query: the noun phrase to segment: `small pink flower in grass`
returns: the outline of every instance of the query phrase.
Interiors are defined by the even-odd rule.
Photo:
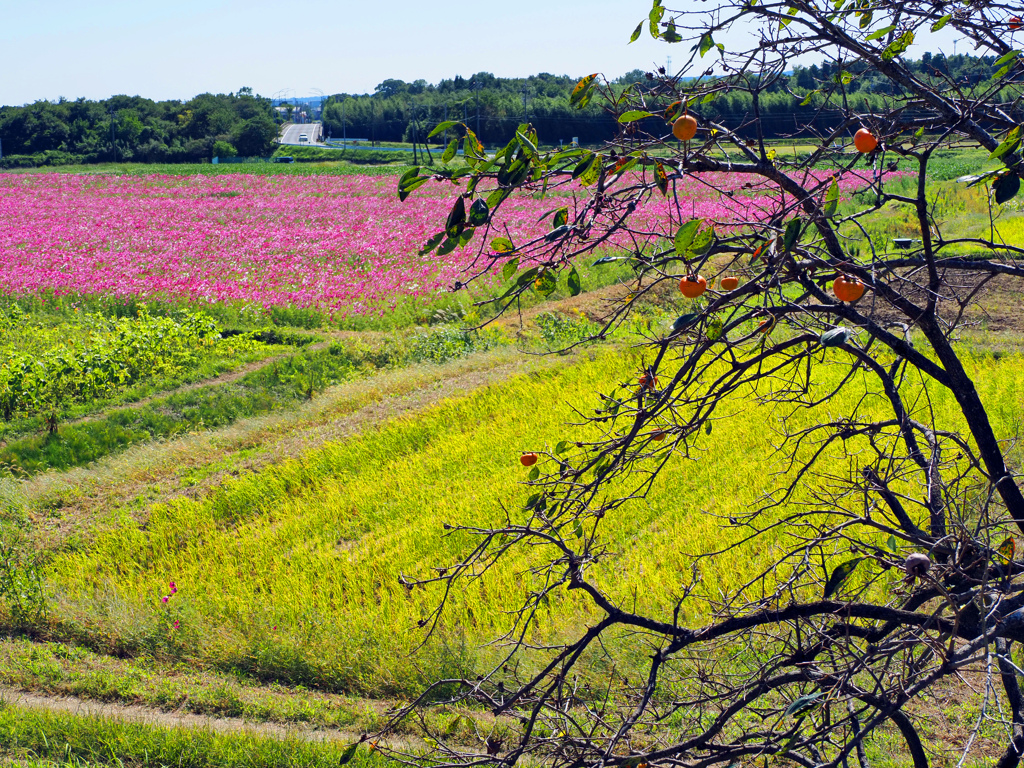
[[[177,630],[180,626],[180,622],[179,620],[175,620],[173,624],[173,628]]]
[[[169,600],[169,597],[171,596],[164,596],[160,599],[163,601],[161,602],[166,604]]]
[[[177,589],[176,585],[174,581],[170,581],[169,584],[170,589],[172,595],[176,593]]]

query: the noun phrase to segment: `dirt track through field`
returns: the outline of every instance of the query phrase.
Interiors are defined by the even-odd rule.
[[[202,715],[178,711],[165,711],[144,706],[104,702],[69,696],[47,696],[0,687],[0,703],[10,706],[90,717],[99,717],[117,721],[166,728],[203,729],[221,733],[241,733],[278,739],[295,738],[310,741],[336,741],[347,744],[359,739],[361,734],[329,728],[318,728],[253,721],[232,717]]]
[[[183,393],[236,381],[242,378],[249,373],[259,370],[296,354],[297,350],[254,361],[246,364],[237,369],[227,372],[215,377],[198,381],[178,387],[155,393],[139,400],[110,407],[98,412],[65,422],[66,424],[73,425],[102,419],[121,411],[143,407],[154,401]],[[323,349],[330,345],[330,340],[309,345],[301,349],[311,351]]]

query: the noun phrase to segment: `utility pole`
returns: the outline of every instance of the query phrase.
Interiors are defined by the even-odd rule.
[[[314,88],[310,90],[320,98],[320,107],[319,114],[321,129],[322,132],[323,118],[323,114],[325,94],[323,90],[318,88]],[[316,143],[316,135],[315,131],[312,133],[313,143]]]
[[[416,115],[416,107],[412,106],[412,136],[413,142],[414,164],[418,164],[417,145],[417,131],[415,119]]]
[[[480,135],[480,91],[482,87],[482,83],[479,81],[474,81],[474,88],[476,92],[476,133],[479,140]]]

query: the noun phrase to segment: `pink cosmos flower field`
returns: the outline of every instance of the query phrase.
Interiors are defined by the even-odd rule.
[[[55,174],[0,174],[0,291],[14,296],[44,292],[252,304],[264,307],[285,305],[318,309],[341,315],[383,311],[403,300],[433,297],[464,277],[477,253],[478,240],[445,256],[417,254],[427,239],[442,228],[458,190],[449,184],[428,184],[403,203],[396,198],[396,178],[384,176],[99,176]],[[668,235],[672,221],[695,216],[723,223],[757,220],[778,206],[777,199],[754,188],[732,198],[694,184],[676,215],[670,215],[668,202],[659,196],[642,203],[637,213],[644,229]],[[513,197],[500,208],[491,235],[508,234],[516,243],[535,238],[550,230],[550,220],[541,220],[543,214],[560,205],[574,206],[570,196],[543,199]],[[845,194],[865,181],[850,177],[840,182]],[[730,178],[729,185],[738,190],[745,180]]]

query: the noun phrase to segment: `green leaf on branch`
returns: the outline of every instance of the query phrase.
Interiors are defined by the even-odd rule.
[[[465,201],[461,194],[457,199],[446,221],[445,230],[450,238],[457,238],[462,232],[466,223],[466,216]]]
[[[853,336],[853,332],[849,329],[843,326],[839,326],[828,330],[822,333],[819,338],[819,342],[821,346],[826,348],[837,347],[847,342]]]
[[[656,160],[654,170],[654,179],[657,186],[663,195],[667,197],[668,191],[668,178],[664,166],[660,160]]]
[[[814,95],[818,93],[818,90],[813,90],[808,92],[803,99],[799,104],[801,106],[806,106],[810,104],[813,100]]]
[[[576,179],[588,171],[594,163],[597,156],[593,153],[589,153],[583,160],[576,165],[572,173],[572,178]]]
[[[508,189],[496,188],[487,196],[486,200],[487,204],[492,211],[496,209],[504,199],[509,196],[510,192]]]
[[[677,43],[682,41],[682,37],[678,34],[674,19],[670,18],[667,23],[665,32],[662,34],[662,38],[665,42],[672,43]]]
[[[570,272],[567,279],[567,286],[571,296],[576,296],[580,294],[582,290],[581,281],[580,277],[576,268],[574,266]]]
[[[783,245],[786,252],[790,252],[799,239],[802,227],[802,221],[798,218],[794,218],[787,224],[783,239]]]
[[[717,341],[721,338],[724,324],[723,320],[720,316],[715,315],[708,321],[706,329],[706,336],[709,341]]]
[[[896,25],[890,25],[868,35],[865,39],[869,41],[880,39],[896,29]]]
[[[503,237],[497,237],[492,239],[491,243],[490,243],[492,251],[496,253],[508,253],[514,251],[515,247],[510,239]]]
[[[504,281],[508,281],[514,276],[516,271],[518,268],[518,258],[514,258],[505,263],[502,269],[502,277]]]
[[[655,3],[648,16],[650,36],[654,39],[658,39],[660,36],[660,31],[659,26],[666,10],[659,3]]]
[[[564,440],[557,443],[554,452],[557,455],[562,455],[569,451],[570,445],[571,444],[567,441]]]
[[[337,763],[339,766],[343,766],[349,763],[355,755],[360,742],[355,742],[347,747],[340,756]]]
[[[824,215],[829,218],[835,215],[839,201],[839,189],[834,176],[825,197],[823,211]]]
[[[497,180],[500,185],[508,187],[514,187],[521,183],[529,175],[530,167],[529,161],[524,158],[519,158],[507,165],[502,166],[497,175]]]
[[[882,53],[881,56],[884,61],[891,61],[897,56],[905,52],[914,43],[915,35],[913,31],[908,30],[890,43]]]
[[[713,226],[699,232],[693,239],[688,249],[690,254],[697,256],[703,256],[710,250],[715,238],[715,231]]]
[[[639,37],[642,31],[643,27],[643,22],[640,22],[635,29],[629,39],[629,43],[635,42]]]
[[[618,118],[618,122],[621,124],[633,122],[645,118],[655,116],[651,113],[643,110],[631,110],[624,113]]]
[[[445,232],[439,232],[433,236],[427,241],[422,249],[418,253],[422,256],[427,254],[439,245],[445,236]]]
[[[600,154],[595,154],[593,161],[587,169],[579,177],[581,184],[585,186],[593,186],[599,179],[603,168],[602,159]]]
[[[931,25],[930,30],[932,32],[937,32],[947,25],[952,18],[952,14],[946,14],[939,19]]]
[[[450,141],[442,155],[441,159],[442,163],[448,163],[456,156],[459,143],[460,143],[460,139],[457,136]]]
[[[1015,554],[1015,542],[1012,536],[1005,539],[999,546],[996,551],[1004,566],[1009,566],[1013,561]]]
[[[533,267],[520,274],[516,280],[516,287],[521,287],[536,280],[540,272],[540,268]]]
[[[399,187],[399,199],[404,202],[414,190],[428,182],[430,177],[424,176],[422,177],[415,177],[401,183]]]
[[[674,247],[679,258],[686,258],[686,254],[702,222],[702,219],[693,219],[681,225],[677,231],[674,240]]]
[[[464,143],[464,156],[482,160],[487,158],[482,144],[479,140],[474,132],[467,128]]]
[[[553,242],[561,239],[568,235],[573,229],[567,225],[562,225],[552,230],[544,236],[545,241],[549,242]]]
[[[825,586],[823,599],[828,600],[852,574],[865,558],[859,557],[845,562],[836,567],[830,576]]]
[[[457,247],[460,245],[460,238],[456,236],[447,238],[440,246],[437,251],[437,255],[442,256],[452,252]]]
[[[990,155],[989,159],[998,160],[1018,147],[1020,143],[1020,136],[1021,130],[1019,126],[1008,133],[1004,140]]]
[[[445,121],[439,124],[428,134],[427,139],[432,138],[441,133],[459,124],[459,121],[449,120],[451,121]]]
[[[468,223],[472,226],[480,226],[486,223],[489,215],[489,209],[487,203],[482,199],[476,199],[473,203],[470,209],[468,217]]]
[[[1007,172],[997,177],[993,185],[994,198],[996,203],[1000,205],[1010,200],[1016,196],[1020,189],[1020,180],[1016,173],[1012,172]]]
[[[552,221],[552,229],[554,229],[566,225],[568,222],[568,207],[563,207],[556,210]]]
[[[993,67],[999,67],[1008,64],[1020,56],[1021,52],[1016,50],[1012,50],[1002,56],[994,62]]]
[[[700,56],[702,57],[716,45],[710,33],[705,33],[700,39],[698,46]]]
[[[546,298],[554,292],[557,286],[557,280],[553,270],[547,269],[542,272],[534,282],[534,287],[538,294]]]
[[[820,691],[802,696],[793,701],[787,708],[785,712],[785,716],[792,716],[804,711],[808,710],[819,704],[826,694]]]
[[[671,326],[671,333],[677,333],[687,328],[692,325],[701,317],[701,313],[691,313],[693,312],[681,315],[674,320]]]
[[[535,158],[538,154],[538,150],[535,142],[536,136],[531,137],[524,131],[517,131],[516,138],[523,149],[531,158]]]
[[[594,82],[598,73],[593,73],[581,79],[574,88],[570,96],[570,105],[575,106],[580,109],[584,108],[589,102],[593,87]]]

